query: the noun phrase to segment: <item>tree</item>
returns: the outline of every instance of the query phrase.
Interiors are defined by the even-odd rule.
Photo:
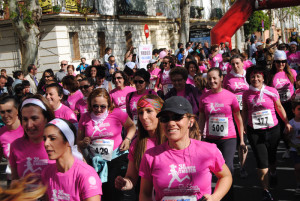
[[[10,18],[12,22],[13,27],[16,33],[19,40],[20,49],[22,57],[22,68],[23,72],[27,72],[27,67],[31,64],[36,64],[37,62],[38,49],[40,40],[40,30],[39,28],[41,20],[42,14],[42,10],[39,4],[38,0],[24,0],[23,2],[19,2],[16,0],[8,0],[9,11],[10,13]]]
[[[258,32],[262,31],[262,20],[264,20],[264,28],[265,30],[269,29],[270,25],[269,16],[265,13],[262,11],[255,11],[250,17],[248,20],[250,22],[244,25],[244,29],[245,35],[246,37],[255,32],[260,31]]]
[[[186,44],[189,39],[190,21],[190,14],[191,0],[180,0],[180,12],[181,20],[179,32],[180,40],[183,44]]]

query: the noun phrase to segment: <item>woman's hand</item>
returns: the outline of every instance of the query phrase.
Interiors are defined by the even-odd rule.
[[[118,176],[115,180],[115,188],[121,190],[128,190],[126,187],[126,182],[128,181],[124,178],[120,176]]]
[[[205,193],[203,201],[221,201],[218,199],[216,199],[212,196],[214,195],[206,194]]]
[[[126,138],[125,138],[122,143],[120,147],[121,152],[122,151],[125,151],[129,149],[130,145],[130,140]]]
[[[84,147],[82,148],[86,148],[89,144],[90,146],[91,141],[91,138],[89,137],[84,137],[83,141],[81,142],[83,142],[82,146]]]
[[[286,133],[291,133],[291,132],[293,128],[290,124],[291,123],[287,123],[285,129]]]

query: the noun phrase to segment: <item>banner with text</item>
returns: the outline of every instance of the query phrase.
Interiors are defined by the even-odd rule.
[[[139,68],[143,68],[147,70],[147,64],[149,64],[149,60],[152,59],[152,48],[153,48],[152,44],[147,44],[145,45],[141,45],[140,44],[138,53],[139,61]]]

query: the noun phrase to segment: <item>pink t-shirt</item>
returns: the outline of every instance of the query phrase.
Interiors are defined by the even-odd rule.
[[[17,129],[13,130],[9,130],[8,131],[7,126],[0,128],[0,144],[3,151],[4,156],[8,159],[9,157],[10,151],[10,147],[13,142],[17,139],[23,136],[24,132],[23,127],[20,125]]]
[[[254,64],[249,60],[245,60],[247,61],[243,61],[243,69],[246,70]],[[227,70],[227,74],[228,72],[229,74],[232,69],[232,67],[229,63]]]
[[[116,108],[111,112],[110,112],[102,124],[96,125],[94,121],[91,118],[90,113],[86,113],[80,118],[79,125],[79,129],[85,132],[85,137],[91,137],[92,140],[99,139],[107,139],[114,140],[114,150],[120,146],[122,142],[122,135],[121,137],[122,128],[126,121],[128,117],[128,114],[124,112],[123,113],[121,109],[117,108]]]
[[[191,85],[195,86],[195,83],[193,77],[190,75],[189,74],[186,82],[186,84],[191,84]]]
[[[300,65],[300,51],[298,51],[295,53],[288,52],[286,53],[288,62],[291,67],[292,68],[293,68],[297,65],[296,64]]]
[[[220,67],[219,67],[221,70],[223,74],[227,74],[227,69],[229,65],[229,62],[221,62]]]
[[[150,68],[148,71],[150,74],[151,75],[150,80],[156,80],[161,70],[160,68],[155,68],[155,69],[151,71]],[[157,77],[153,77],[153,75],[155,76]]]
[[[125,113],[126,111],[126,98],[127,94],[131,92],[136,91],[136,89],[134,87],[126,86],[122,89],[124,90],[117,90],[116,88],[111,91],[110,92],[110,96],[112,101],[115,106],[116,107],[122,109]]]
[[[171,79],[169,75],[170,70],[167,71],[165,70],[162,71],[164,72],[159,74],[161,84],[164,85],[168,84],[172,84]]]
[[[274,97],[265,93],[263,93],[263,97],[261,101],[259,97],[260,95],[260,91],[254,91],[249,89],[243,93],[243,105],[247,105],[248,113],[248,125],[252,127],[253,127],[252,120],[252,113],[255,112],[270,109],[271,111],[272,116],[274,124],[275,127],[278,123],[278,122],[275,111],[275,107],[274,105],[277,100],[279,100],[279,95],[276,89],[272,87],[266,86],[265,85],[265,89],[277,95],[277,97]],[[270,127],[267,128],[271,128],[271,125]]]
[[[42,180],[43,184],[48,186],[47,190],[48,200],[63,200],[80,201],[98,195],[102,195],[102,184],[100,179],[96,172],[92,167],[85,163],[79,160],[75,159],[73,164],[71,168],[67,171],[63,173],[57,171],[57,167],[55,163],[48,166],[43,170],[42,175]]]
[[[232,73],[228,73],[225,77],[223,83],[223,87],[228,90],[237,95],[242,95],[244,91],[248,90],[249,89],[249,85],[248,84],[243,77],[235,77]]]
[[[70,121],[72,123],[78,123],[77,118],[74,112],[68,107],[63,104],[62,103],[58,109],[54,111],[55,117],[58,118],[64,119]]]
[[[211,67],[219,67],[219,66],[223,60],[222,55],[223,54],[218,54],[211,59],[210,60]]]
[[[78,100],[79,100],[84,97],[81,91],[79,90],[77,90],[74,94],[70,95],[69,95],[67,100],[68,104],[67,106],[69,106],[73,112],[75,110],[75,106]]]
[[[239,104],[237,99],[235,95],[231,92],[223,88],[222,91],[218,93],[213,93],[211,90],[206,93],[202,94],[200,98],[199,105],[199,112],[205,113],[206,123],[206,129],[207,127],[206,135],[208,139],[221,139],[236,138],[236,132],[235,127],[233,121],[233,113],[240,111]],[[222,132],[215,127],[220,127],[223,126]],[[221,134],[215,134],[215,132],[219,132]]]
[[[132,117],[134,121],[135,119],[133,118],[137,118],[137,103],[141,97],[143,97],[145,95],[152,94],[157,95],[157,94],[154,90],[150,89],[148,89],[142,94],[137,94],[137,92],[133,92],[133,96],[132,94],[130,101],[129,99],[130,97],[130,93],[127,94],[126,101],[126,109],[128,114],[132,114],[130,116],[131,119]]]
[[[16,139],[11,145],[10,152],[9,162],[12,168],[16,168],[17,169],[18,177],[21,178],[25,176],[30,173],[35,173],[40,174],[44,168],[46,168],[48,164],[55,163],[54,159],[49,161],[47,153],[44,146],[44,141],[43,141],[38,144],[36,144],[32,142],[24,136],[24,137]]]
[[[137,138],[135,138],[132,142],[129,149],[128,159],[131,161],[134,161],[134,154],[137,143]],[[156,138],[148,138],[146,143],[146,147],[145,151],[150,150],[148,149],[152,148],[156,146]]]
[[[87,100],[86,98],[85,100],[85,97],[77,101],[76,105],[75,106],[75,110],[77,110],[80,114],[81,115],[82,115],[88,111]]]
[[[202,66],[199,66],[199,69],[201,73],[205,73],[204,72],[207,68],[204,63]]]
[[[180,91],[177,91],[177,96],[185,97],[185,89],[184,89]]]
[[[279,93],[281,102],[285,102],[291,99],[292,94],[293,96],[294,90],[294,84],[292,84],[284,71],[280,72],[277,72],[274,76],[271,85],[271,87],[274,87],[278,92]],[[294,83],[296,82],[296,78],[297,74],[295,70],[294,69],[290,69],[292,73],[294,81]]]
[[[222,167],[225,163],[225,162],[221,153],[215,144],[195,140],[191,138],[191,144],[186,148],[182,150],[175,150],[170,148],[167,142],[146,151],[141,162],[139,174],[141,177],[149,181],[153,182],[155,193],[155,200],[160,200],[165,196],[172,196],[195,195],[199,199],[205,194],[211,194],[212,171],[214,173],[222,171]]]

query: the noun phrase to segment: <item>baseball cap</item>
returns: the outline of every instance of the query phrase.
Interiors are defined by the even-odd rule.
[[[166,99],[161,110],[157,115],[157,117],[160,117],[163,113],[168,112],[172,112],[174,113],[184,115],[182,114],[191,113],[192,115],[193,111],[192,107],[188,100],[183,97],[179,96],[173,96],[167,99]]]
[[[298,45],[297,42],[293,41],[289,43],[289,46],[294,45],[298,46],[296,45]]]
[[[254,45],[257,47],[263,45],[263,43],[259,42],[258,42]]]
[[[290,35],[295,36],[296,34],[296,32],[292,32],[292,34]]]
[[[150,59],[149,62],[151,64],[158,62],[157,61],[153,59]]]
[[[284,51],[280,50],[276,50],[274,54],[274,60],[286,60],[287,58],[286,53]]]

